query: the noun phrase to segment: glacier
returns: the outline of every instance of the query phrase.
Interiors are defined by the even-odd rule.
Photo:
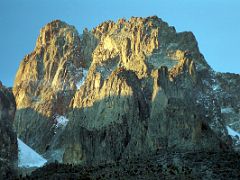
[[[28,146],[22,141],[18,138],[17,141],[18,141],[19,157],[18,163],[18,167],[24,168],[41,167],[46,163],[47,163],[47,160],[45,159],[31,148]]]

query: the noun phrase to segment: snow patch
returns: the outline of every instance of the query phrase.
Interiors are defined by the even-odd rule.
[[[233,113],[234,111],[234,109],[230,107],[224,107],[226,108],[221,108],[221,113]]]
[[[82,69],[82,77],[80,81],[76,84],[78,90],[79,88],[80,90],[80,88],[84,83],[87,76],[88,70],[84,69]]]
[[[217,84],[216,84],[212,86],[212,89],[215,91],[220,89],[220,86]]]
[[[240,133],[237,132],[228,126],[226,126],[228,133],[232,138],[235,142],[234,143],[235,146],[239,146],[240,144]]]
[[[229,124],[231,126],[232,126],[239,123],[238,121],[234,122]]]
[[[31,148],[24,143],[19,139],[17,139],[18,141],[19,156],[18,167],[23,167],[27,168],[36,167],[41,167],[48,161],[45,159]]]
[[[65,127],[68,123],[69,121],[65,116],[61,116],[57,115],[56,117],[56,121],[57,121],[56,127],[61,127],[61,126]]]
[[[226,126],[228,133],[230,136],[234,137],[238,136],[240,139],[240,133],[237,132],[228,126]]]

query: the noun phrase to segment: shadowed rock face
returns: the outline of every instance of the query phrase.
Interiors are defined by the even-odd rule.
[[[239,87],[240,80],[240,76],[239,74],[227,73],[217,73],[216,76],[216,81],[217,81],[219,85],[217,90],[216,93],[220,102],[221,107],[221,111],[222,117],[228,126],[234,130],[238,132],[240,132],[240,85]],[[240,149],[240,137],[232,137],[233,139],[234,148],[239,151]]]
[[[83,35],[78,35],[75,28],[60,21],[54,21],[48,24],[42,29],[34,51],[25,57],[21,64],[17,74],[13,90],[17,104],[17,111],[14,124],[19,136],[28,144],[51,160],[55,159],[67,163],[78,163],[108,161],[113,161],[138,154],[165,149],[170,149],[178,151],[195,150],[209,151],[214,150],[225,150],[230,147],[225,125],[221,113],[221,103],[216,95],[215,80],[217,75],[209,66],[200,52],[194,35],[190,32],[177,33],[173,27],[155,16],[146,18],[132,18],[127,21],[121,18],[117,23],[111,21],[105,22],[90,31],[84,30]],[[67,125],[59,125],[58,116],[65,116],[69,120]]]
[[[120,161],[105,164],[103,163],[97,165],[89,166],[76,165],[51,163],[37,170],[31,174],[31,179],[40,179],[44,178],[51,179],[117,179],[121,178],[122,179],[150,179],[154,180],[163,179],[232,179],[236,180],[240,178],[240,174],[239,169],[240,167],[238,159],[240,158],[239,154],[231,152],[188,152],[182,153],[166,152],[167,151],[155,154],[146,154],[130,159],[123,159]]]
[[[17,142],[17,138],[16,134],[13,130],[13,123],[16,106],[15,102],[14,97],[10,90],[4,87],[0,81],[0,138],[0,179],[6,179],[10,178],[15,175],[17,166],[18,151]]]

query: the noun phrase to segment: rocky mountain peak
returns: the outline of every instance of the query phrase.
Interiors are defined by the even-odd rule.
[[[71,26],[66,23],[59,20],[56,20],[49,23],[41,29],[40,34],[37,41],[36,47],[38,48],[47,46],[52,45],[59,46],[61,47],[65,45],[72,45],[77,44],[76,40],[77,42],[78,33],[74,26]]]
[[[97,63],[103,63],[103,62],[118,56],[120,57],[120,64],[130,70],[137,72],[140,78],[146,76],[149,70],[163,66],[170,68],[179,63],[177,62],[187,58],[193,60],[199,68],[207,68],[209,67],[199,51],[196,39],[191,32],[177,33],[174,27],[172,27],[157,17],[153,16],[154,17],[142,18],[133,17],[129,20],[121,19],[115,23],[111,21],[105,22],[92,30],[92,33],[100,40],[99,44],[93,53],[93,60]],[[155,60],[157,59],[162,59],[159,61]]]
[[[58,160],[62,162],[78,163],[110,161],[132,156],[150,151],[157,151],[161,149],[170,149],[178,151],[195,150],[225,150],[231,147],[221,112],[221,100],[217,98],[215,86],[218,82],[216,74],[209,66],[200,52],[196,39],[192,32],[183,32],[179,33],[172,27],[157,17],[153,16],[146,18],[133,17],[128,20],[121,19],[116,22],[110,21],[105,22],[89,31],[86,28],[80,36],[74,27],[58,20],[49,23],[42,29],[33,52],[25,57],[20,66],[17,74],[13,90],[17,104],[17,111],[14,124],[20,138],[50,160]]]
[[[81,47],[80,38],[76,29],[72,26],[70,26],[65,23],[58,20],[56,20],[46,25],[46,26],[40,30],[40,34],[37,41],[36,46],[33,52],[25,57],[21,64],[16,76],[15,82],[14,89],[15,96],[21,98],[21,101],[17,101],[18,107],[27,107],[33,103],[40,98],[40,100],[44,91],[46,96],[43,97],[46,99],[54,99],[52,92],[53,91],[57,92],[68,91],[68,92],[76,90],[76,84],[81,78],[83,74],[84,62],[81,56]],[[29,96],[24,93],[20,93],[24,88],[27,89],[32,96]]]

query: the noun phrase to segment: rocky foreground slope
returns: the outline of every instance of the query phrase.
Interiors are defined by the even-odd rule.
[[[14,97],[10,90],[3,86],[1,82],[0,83],[0,179],[6,179],[10,178],[16,174],[18,153],[17,138],[16,134],[13,130],[13,123],[16,106],[15,102]]]
[[[17,105],[17,109],[14,124],[20,138],[51,161],[56,159],[60,162],[77,164],[88,163],[111,162],[145,153],[170,149],[178,152],[189,151],[218,151],[231,149],[234,144],[225,127],[228,125],[236,129],[232,124],[239,123],[239,104],[235,99],[239,99],[239,75],[217,73],[212,70],[200,52],[194,35],[190,32],[183,32],[179,33],[165,22],[155,17],[141,18],[121,19],[117,22],[107,21],[90,31],[84,30],[83,34],[79,35],[75,28],[59,20],[54,21],[46,25],[40,32],[34,51],[23,59],[17,73],[13,89]],[[232,116],[225,109],[231,108]]]
[[[181,180],[190,179],[219,179],[225,180],[227,179],[236,180],[240,178],[240,172],[239,170],[240,166],[239,161],[240,155],[232,152],[187,152],[183,153],[169,152],[163,151],[165,152],[159,152],[155,154],[146,154],[130,159],[123,159],[113,163],[101,164],[90,166],[74,165],[53,163],[47,165],[33,172],[29,178],[36,179],[80,179],[84,180],[97,179],[128,179],[132,180],[141,179],[148,180],[167,179],[183,179]]]

